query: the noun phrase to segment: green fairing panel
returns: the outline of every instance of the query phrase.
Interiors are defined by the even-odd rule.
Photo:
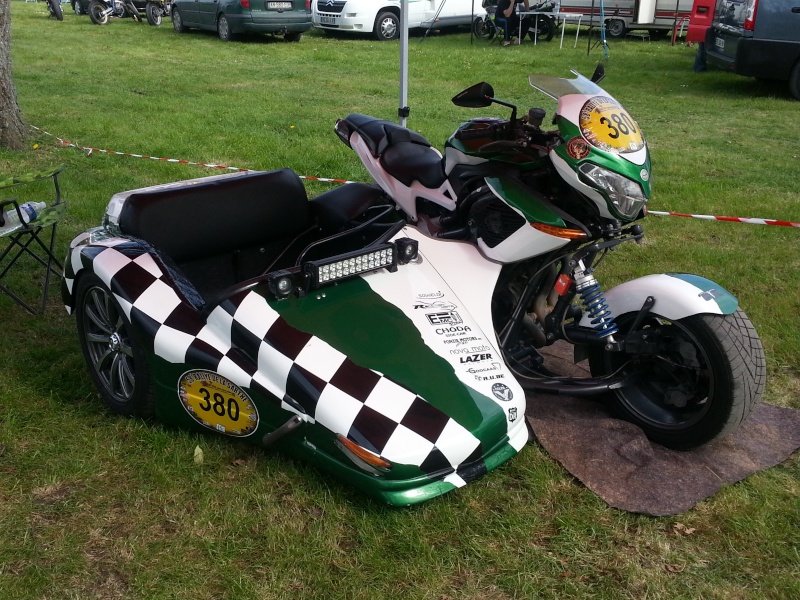
[[[508,177],[486,177],[485,182],[509,204],[521,211],[528,221],[559,227],[565,227],[565,223],[558,215],[532,195],[529,188],[516,179]]]

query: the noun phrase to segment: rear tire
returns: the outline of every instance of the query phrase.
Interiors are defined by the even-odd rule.
[[[551,41],[554,36],[556,26],[554,21],[551,17],[544,15],[539,15],[538,24],[535,17],[529,17],[531,20],[528,29],[528,35],[531,40],[538,42],[540,41],[547,42]]]
[[[135,337],[133,327],[113,295],[100,278],[93,273],[87,273],[79,279],[76,294],[76,319],[80,344],[91,377],[97,387],[104,402],[111,411],[122,416],[149,417],[153,415],[153,395],[149,368],[143,347]]]
[[[488,15],[484,18],[476,18],[473,24],[473,32],[474,36],[480,39],[491,40],[494,36],[496,32],[496,27],[491,19]]]
[[[59,0],[47,0],[47,4],[50,15],[54,17],[59,21],[63,21],[63,13],[61,5]]]
[[[603,376],[619,370],[640,375],[629,385],[614,391],[610,398],[610,406],[618,416],[639,426],[652,441],[672,449],[687,450],[721,438],[732,432],[750,415],[762,396],[766,379],[766,364],[762,345],[754,328],[744,312],[738,308],[735,313],[728,315],[694,315],[673,322],[653,314],[645,320],[642,329],[651,329],[656,335],[658,350],[656,354],[633,355],[622,352],[607,352],[600,348],[590,350],[589,360],[592,376]],[[633,323],[637,313],[627,313],[615,318],[623,334]]]
[[[285,41],[288,42],[295,43],[300,41],[302,37],[302,32],[292,32],[290,33],[286,33],[284,36]]]
[[[95,25],[107,25],[109,21],[109,15],[105,14],[106,6],[105,4],[96,0],[94,0],[89,4],[88,11],[90,18]]]
[[[153,2],[148,2],[146,6],[146,16],[148,24],[152,26],[160,26],[162,23],[162,19],[164,11],[161,5],[157,3]]]
[[[225,42],[233,41],[234,35],[230,29],[230,25],[225,15],[221,14],[218,19],[217,24],[217,31],[219,39]]]
[[[172,18],[173,28],[176,33],[186,33],[187,29],[182,22],[182,18],[177,8],[178,7],[172,7]]]
[[[82,4],[80,0],[74,0],[73,4],[72,5],[74,11],[77,16],[80,16],[86,14],[86,10],[85,12]]]

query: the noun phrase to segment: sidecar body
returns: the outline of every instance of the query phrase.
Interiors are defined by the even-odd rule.
[[[110,199],[102,226],[84,232],[71,242],[62,292],[67,311],[76,315],[79,336],[91,377],[110,408],[123,415],[157,416],[164,423],[219,434],[300,455],[392,506],[423,502],[472,481],[516,454],[528,440],[524,394],[498,353],[489,306],[500,266],[485,260],[470,243],[432,239],[400,219],[393,204],[374,186],[351,183],[308,200],[300,178],[290,170],[228,174],[122,192]]]

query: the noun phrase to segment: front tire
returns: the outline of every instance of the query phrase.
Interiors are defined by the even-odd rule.
[[[219,39],[225,42],[233,41],[234,35],[231,31],[229,23],[226,16],[223,14],[219,16],[217,23],[217,30]]]
[[[589,359],[592,376],[602,376],[619,370],[635,375],[631,384],[614,391],[610,398],[611,408],[618,416],[639,426],[652,441],[672,449],[686,450],[720,439],[735,430],[750,414],[760,400],[765,386],[766,366],[763,347],[753,326],[744,312],[738,308],[735,313],[728,315],[693,315],[673,322],[652,314],[643,324],[642,331],[658,342],[655,354],[630,354],[623,352],[607,352],[600,348],[591,350]],[[625,334],[635,319],[637,313],[627,313],[616,318],[620,331]]]
[[[72,4],[72,7],[76,15],[79,16],[86,14],[81,3],[81,0],[74,0]]]
[[[400,23],[399,18],[396,14],[387,11],[379,14],[376,19],[374,29],[375,37],[380,41],[391,41],[399,38]]]
[[[795,99],[800,100],[800,60],[798,60],[794,66],[791,72],[789,79],[789,88],[791,93]]]
[[[90,18],[95,25],[107,25],[109,21],[109,15],[105,12],[107,7],[104,3],[94,0],[89,5],[88,11]]]
[[[47,4],[50,15],[54,17],[59,21],[63,21],[63,13],[61,5],[59,0],[47,0]]]
[[[188,28],[183,24],[181,15],[177,8],[178,7],[172,7],[172,18],[173,28],[176,33],[186,33]]]
[[[104,402],[112,412],[125,416],[150,417],[153,413],[153,401],[149,368],[143,348],[135,338],[132,325],[116,300],[101,279],[92,272],[80,277],[77,289],[76,317],[80,344],[91,377],[97,387]]]
[[[547,42],[551,41],[554,36],[556,26],[554,20],[550,17],[546,15],[539,15],[538,23],[534,15],[533,19],[528,28],[528,32],[529,38],[533,41],[539,42],[540,41]]]
[[[292,32],[284,34],[284,38],[286,42],[296,43],[300,41],[302,37],[302,32]]]
[[[488,15],[484,18],[476,18],[473,24],[473,33],[475,37],[480,39],[491,40],[494,36],[496,32],[496,27],[491,19]]]
[[[623,37],[627,34],[627,29],[624,21],[619,19],[610,19],[606,24],[606,32],[609,37],[618,39]]]

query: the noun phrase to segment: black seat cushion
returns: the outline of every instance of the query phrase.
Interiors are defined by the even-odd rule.
[[[391,122],[360,114],[352,114],[343,119],[352,132],[357,132],[367,145],[373,157],[378,158],[385,152],[387,148],[396,143],[409,142],[429,147],[432,145],[420,134]]]
[[[434,149],[417,144],[405,142],[394,145],[388,148],[380,159],[381,164],[385,170],[408,187],[416,180],[428,188],[438,188],[445,180],[445,176],[442,158]]]

